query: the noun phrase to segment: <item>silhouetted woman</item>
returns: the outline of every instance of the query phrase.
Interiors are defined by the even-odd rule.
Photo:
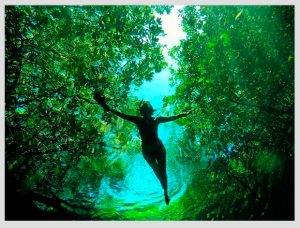
[[[104,110],[109,111],[118,116],[126,120],[133,122],[138,128],[141,136],[142,142],[142,152],[143,156],[152,169],[159,180],[164,191],[165,201],[168,205],[170,200],[168,194],[167,178],[166,169],[166,151],[164,146],[161,141],[158,137],[158,125],[169,121],[173,121],[182,117],[186,116],[191,112],[187,112],[176,116],[168,117],[157,117],[153,118],[152,115],[154,112],[154,110],[150,103],[144,101],[140,103],[139,110],[142,116],[142,117],[128,115],[115,110],[108,107],[106,103],[105,98],[100,93],[96,93],[94,98],[103,108]]]

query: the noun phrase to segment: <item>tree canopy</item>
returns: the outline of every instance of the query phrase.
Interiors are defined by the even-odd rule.
[[[67,199],[74,199],[85,188],[98,188],[102,175],[115,167],[108,166],[106,150],[112,147],[126,147],[126,141],[130,140],[131,125],[125,125],[120,133],[114,128],[124,124],[110,115],[106,115],[93,98],[94,91],[102,91],[108,97],[110,104],[116,107],[121,104],[123,110],[132,110],[127,99],[130,86],[141,85],[144,80],[151,80],[154,73],[162,70],[166,65],[161,51],[162,47],[158,42],[158,36],[163,35],[160,19],[154,14],[169,12],[171,7],[156,6],[33,6],[6,6],[5,13],[6,102],[5,106],[6,126],[6,163],[7,187],[14,183],[16,191],[35,192]],[[110,142],[106,143],[104,138],[110,131]]]
[[[131,154],[133,158],[141,148],[133,125],[104,111],[93,98],[95,91],[101,91],[107,98],[109,105],[125,113],[137,115],[138,98],[131,95],[131,88],[142,84],[167,67],[159,37],[164,35],[160,15],[171,11],[172,6],[5,6],[5,168],[6,220],[93,219],[145,219],[142,213],[152,216],[159,214],[162,219],[190,220],[294,220],[294,6],[184,6],[179,12],[182,27],[187,36],[168,52],[178,62],[171,70],[170,84],[175,87],[175,94],[164,98],[164,106],[176,113],[193,109],[192,115],[177,121],[183,132],[172,132],[171,139],[176,140],[168,153],[176,156],[169,159],[169,172],[175,173],[174,163],[183,168],[180,172],[188,172],[188,180],[181,180],[179,184],[186,182],[188,188],[179,199],[172,201],[169,207],[161,209],[158,205],[141,205],[129,216],[130,209],[119,211],[117,198],[107,202],[107,212],[99,213],[98,205],[104,203],[97,198],[102,179],[108,175],[112,184],[123,182],[128,164],[116,157],[122,154]],[[115,199],[116,204],[108,205]]]
[[[294,22],[293,7],[266,6],[256,7],[229,7],[187,6],[181,12],[183,30],[187,33],[187,39],[181,41],[180,45],[171,49],[171,53],[178,62],[178,69],[174,69],[172,82],[176,89],[176,93],[172,96],[165,98],[166,104],[171,104],[180,110],[187,106],[193,108],[195,113],[192,118],[183,119],[180,123],[186,127],[186,140],[193,139],[200,142],[200,146],[194,149],[200,153],[204,152],[210,159],[211,165],[207,174],[214,188],[208,192],[209,205],[206,209],[207,219],[233,219],[240,213],[240,219],[277,218],[286,218],[292,214],[294,170]],[[194,152],[189,156],[195,156]]]

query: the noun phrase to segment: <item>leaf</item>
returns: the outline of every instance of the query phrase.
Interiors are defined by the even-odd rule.
[[[235,17],[235,20],[238,20],[241,15],[242,15],[243,11],[242,9]]]
[[[202,77],[197,80],[199,83],[203,81],[205,78]]]
[[[211,41],[209,42],[208,43],[208,47],[212,48],[213,47],[217,44],[216,43]]]
[[[223,34],[222,33],[220,37],[223,41],[223,45],[225,46],[229,46],[231,42],[230,41],[230,36],[228,34],[224,33]]]
[[[26,108],[22,107],[17,107],[19,108],[16,108],[15,112],[20,115],[22,115],[26,114]]]
[[[29,31],[26,35],[26,38],[31,39],[35,36],[30,32]]]

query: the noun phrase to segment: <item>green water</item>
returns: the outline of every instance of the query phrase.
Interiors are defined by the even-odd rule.
[[[163,191],[158,181],[153,172],[143,158],[141,154],[131,157],[124,156],[124,159],[129,163],[124,181],[111,185],[109,178],[104,178],[101,182],[101,186],[97,195],[97,204],[96,209],[100,211],[93,215],[95,219],[100,218],[107,220],[183,220],[194,220],[197,216],[197,212],[203,205],[200,199],[204,197],[204,190],[205,180],[199,181],[199,190],[191,189],[191,182],[193,178],[193,172],[191,164],[187,165],[180,164],[176,159],[168,158],[167,167],[169,190],[169,194],[171,201],[170,205],[166,205],[163,196]],[[202,167],[205,168],[205,162]],[[185,205],[184,209],[181,205]]]

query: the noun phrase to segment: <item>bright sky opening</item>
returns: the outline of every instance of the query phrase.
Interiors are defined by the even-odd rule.
[[[163,103],[163,97],[168,96],[174,93],[174,88],[169,86],[169,79],[171,76],[171,74],[168,68],[159,73],[154,75],[153,79],[149,82],[146,82],[135,91],[133,93],[140,99],[150,101],[154,108],[154,109],[161,110]],[[182,30],[181,25],[180,27],[181,22],[178,16],[178,10],[183,8],[185,6],[177,5],[172,10],[170,14],[159,15],[162,21],[162,27],[166,35],[159,38],[159,42],[164,46],[163,53],[168,64],[173,66],[177,64],[168,54],[168,52],[171,48],[180,43],[180,39],[184,39],[186,36]]]

